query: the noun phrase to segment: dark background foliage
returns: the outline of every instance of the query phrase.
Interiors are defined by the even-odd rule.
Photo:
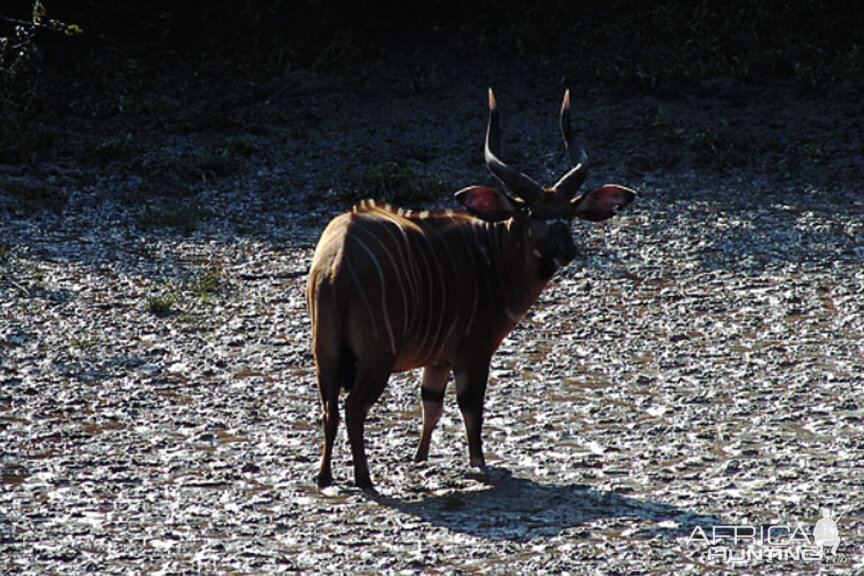
[[[75,157],[82,164],[139,174],[154,191],[191,190],[195,182],[239,174],[238,165],[262,155],[267,146],[249,139],[243,124],[233,127],[223,123],[226,107],[243,106],[312,84],[322,87],[335,83],[356,95],[374,83],[384,91],[381,96],[403,97],[418,90],[447,93],[455,74],[468,74],[465,63],[544,69],[544,80],[600,91],[614,97],[646,97],[673,100],[692,97],[752,101],[774,88],[814,98],[833,93],[856,94],[864,82],[864,5],[853,1],[801,0],[606,1],[574,2],[551,0],[482,2],[346,0],[139,2],[52,0],[16,3],[0,9],[0,37],[8,37],[0,75],[0,165]],[[357,165],[345,164],[344,180],[352,198],[358,186],[372,193],[404,188],[404,182],[423,182],[411,196],[448,186],[405,164],[406,156],[378,158],[356,157]],[[227,140],[178,152],[164,141],[165,136],[206,127],[221,135],[232,130]],[[721,133],[697,131],[682,140],[712,157],[741,161]],[[292,116],[278,120],[288,130],[303,134],[321,123],[323,111],[311,104],[279,108]],[[647,120],[670,143],[683,151],[680,131],[660,108]],[[497,86],[503,80],[500,74],[487,80]],[[754,139],[745,149],[746,155],[761,139]]]
[[[678,82],[722,75],[756,81],[793,79],[811,87],[822,80],[861,75],[864,6],[855,1],[785,0],[628,1],[622,0],[579,2],[552,0],[483,2],[330,0],[214,2],[125,2],[58,0],[46,4],[48,16],[79,25],[86,32],[74,40],[44,33],[36,39],[50,59],[81,57],[77,49],[100,50],[123,48],[159,58],[167,51],[192,51],[206,58],[248,59],[264,66],[324,67],[359,63],[379,52],[422,42],[429,29],[443,29],[468,49],[497,49],[507,54],[541,53],[598,80],[651,90],[673,86]],[[3,15],[28,20],[31,6],[23,2],[3,10]]]

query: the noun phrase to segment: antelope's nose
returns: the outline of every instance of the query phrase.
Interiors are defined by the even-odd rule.
[[[557,221],[550,224],[549,228],[551,243],[553,250],[552,254],[555,264],[560,267],[569,264],[577,255],[577,249],[573,241],[572,232],[568,221]]]
[[[578,252],[576,246],[571,239],[567,243],[560,246],[554,258],[555,263],[560,267],[566,266],[568,264],[577,256]]]

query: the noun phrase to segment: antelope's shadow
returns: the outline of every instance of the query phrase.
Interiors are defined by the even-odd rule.
[[[525,542],[535,538],[550,538],[569,529],[578,529],[600,518],[635,518],[634,523],[644,522],[645,526],[634,531],[630,538],[650,538],[658,535],[668,537],[687,537],[697,527],[704,529],[725,523],[719,517],[699,514],[693,511],[664,504],[597,490],[585,485],[571,484],[543,484],[530,479],[514,477],[510,471],[502,468],[490,468],[484,480],[489,488],[475,491],[459,491],[410,499],[379,495],[372,496],[380,505],[390,507],[434,525],[445,527],[453,531],[499,541]]]

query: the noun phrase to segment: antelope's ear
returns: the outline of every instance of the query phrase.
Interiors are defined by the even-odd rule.
[[[496,222],[506,220],[516,214],[517,210],[515,206],[505,193],[493,188],[481,186],[473,186],[458,191],[455,196],[458,202],[480,219],[490,222]]]
[[[619,185],[607,184],[579,196],[571,201],[574,211],[574,216],[590,221],[601,221],[610,218],[631,203],[637,196],[636,191]]]

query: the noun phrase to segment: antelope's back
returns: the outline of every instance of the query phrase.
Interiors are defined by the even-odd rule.
[[[313,339],[333,338],[333,346],[348,345],[357,353],[383,351],[398,357],[397,364],[403,369],[420,365],[443,353],[442,348],[467,302],[476,306],[476,297],[460,276],[477,266],[464,246],[472,241],[470,229],[477,221],[467,214],[448,212],[441,213],[411,212],[366,200],[330,222],[319,241],[310,271],[307,294],[309,310],[313,323]]]

